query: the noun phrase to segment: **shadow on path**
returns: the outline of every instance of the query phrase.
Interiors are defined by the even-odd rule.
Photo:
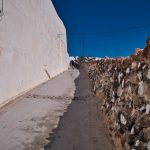
[[[110,142],[107,138],[105,132],[104,126],[102,124],[100,117],[100,112],[98,108],[98,102],[91,92],[90,85],[88,79],[87,73],[83,67],[81,67],[79,76],[75,81],[76,89],[74,98],[67,111],[64,115],[65,116],[61,117],[60,122],[58,126],[54,131],[53,135],[50,135],[50,142],[49,144],[45,146],[45,150],[112,150],[113,148]]]

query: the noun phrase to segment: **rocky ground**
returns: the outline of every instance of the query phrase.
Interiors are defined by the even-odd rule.
[[[150,38],[148,38],[144,51],[137,49],[134,54],[129,57],[125,58],[119,58],[113,59],[107,58],[96,61],[90,61],[86,63],[88,66],[89,72],[89,76],[93,85],[93,90],[99,98],[99,103],[101,107],[101,110],[105,116],[104,119],[105,124],[109,130],[111,139],[114,143],[116,150],[150,150]]]

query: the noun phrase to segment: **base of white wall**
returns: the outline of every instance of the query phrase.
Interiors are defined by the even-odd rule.
[[[47,0],[13,0],[4,0],[4,14],[3,19],[0,23],[0,86],[0,106],[7,104],[10,100],[15,98],[25,92],[55,76],[68,69],[69,64],[69,57],[67,52],[66,35],[66,31],[64,26],[62,22],[58,16],[55,10],[51,1]],[[47,75],[45,71],[45,70],[47,70]]]

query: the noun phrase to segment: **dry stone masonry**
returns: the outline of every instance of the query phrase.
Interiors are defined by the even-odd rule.
[[[93,85],[93,89],[96,95],[99,97],[100,101],[101,109],[104,114],[104,120],[110,132],[111,138],[117,150],[150,150],[150,60],[149,62],[150,56],[150,38],[148,38],[145,48],[143,51],[136,49],[134,54],[129,57],[125,58],[119,58],[113,59],[107,58],[95,61],[88,62],[89,76],[91,80]]]

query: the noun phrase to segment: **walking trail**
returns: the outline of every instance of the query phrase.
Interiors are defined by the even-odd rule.
[[[53,79],[37,87],[31,91],[13,101],[6,106],[0,109],[0,150],[63,150],[112,150],[112,146],[107,137],[102,122],[100,118],[100,112],[98,109],[98,102],[92,94],[88,80],[86,71],[83,69],[80,70],[80,76],[79,71],[75,70],[69,70],[60,75]]]
[[[61,119],[59,126],[54,132],[50,139],[51,141],[45,148],[45,150],[112,150],[113,148],[111,144],[106,135],[106,133],[103,125],[101,120],[100,111],[98,108],[98,102],[92,93],[90,87],[89,81],[87,75],[87,74],[84,68],[83,67],[80,71],[80,75],[79,76],[75,81],[76,86],[76,90],[75,95],[73,101],[69,107],[68,110]]]

